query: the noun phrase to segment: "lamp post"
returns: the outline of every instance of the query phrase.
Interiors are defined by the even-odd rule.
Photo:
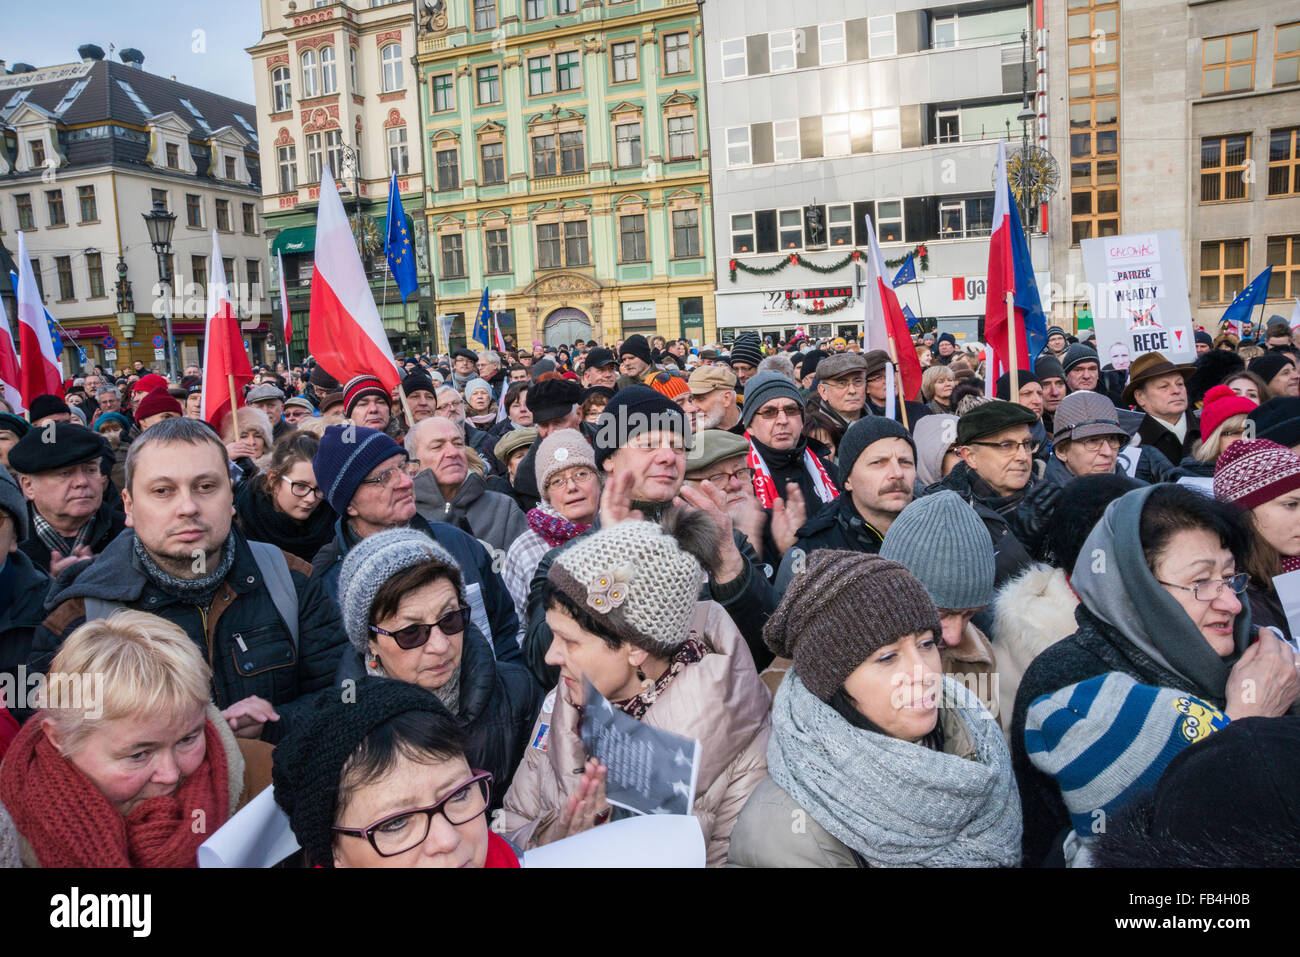
[[[164,310],[166,347],[166,374],[169,381],[174,380],[174,345],[170,299],[172,278],[168,269],[167,258],[171,251],[171,241],[175,224],[176,216],[168,210],[161,200],[156,200],[150,212],[142,215],[146,223],[151,245],[157,257],[160,281],[164,292],[163,306]]]

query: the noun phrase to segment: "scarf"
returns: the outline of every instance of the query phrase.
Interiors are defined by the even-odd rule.
[[[590,528],[589,524],[575,524],[565,519],[560,515],[548,513],[541,508],[535,508],[528,511],[526,518],[528,527],[541,537],[549,547],[553,548],[564,544]]]
[[[161,569],[149,554],[138,537],[132,537],[134,555],[148,579],[159,588],[169,594],[203,608],[207,608],[233,565],[235,550],[234,535],[229,533],[222,547],[222,558],[217,568],[209,575],[193,579],[182,579]]]
[[[0,799],[11,815],[18,832],[27,840],[42,867],[129,867],[174,868],[197,866],[197,849],[232,813],[226,753],[218,732],[209,719],[205,724],[206,756],[196,772],[182,782],[175,795],[150,798],[137,805],[125,816],[69,761],[61,756],[46,736],[39,720],[30,720],[13,741],[0,768]],[[202,819],[205,827],[195,829],[195,821]]]
[[[454,715],[459,716],[459,688],[461,676],[459,666],[452,673],[449,679],[443,686],[432,690],[432,694]],[[367,649],[364,654],[364,662],[367,674],[372,677],[389,678],[381,663],[371,650]],[[463,666],[463,651],[462,653],[462,668]]]
[[[688,665],[700,661],[709,652],[708,648],[697,639],[693,637],[687,639],[679,649],[670,657],[669,666],[653,685],[627,700],[613,703],[627,714],[637,720],[642,720],[650,707],[664,691],[677,675]]]
[[[332,540],[336,515],[327,502],[321,501],[306,520],[298,520],[277,509],[271,498],[261,487],[260,481],[256,480],[243,484],[236,493],[235,505],[241,528],[248,539],[270,543],[310,563],[317,552]]]
[[[498,421],[497,411],[494,409],[489,409],[488,411],[472,415],[467,415],[467,420],[479,429],[488,429]]]
[[[73,553],[76,549],[85,545],[90,541],[92,529],[95,524],[95,519],[98,513],[92,514],[71,539],[58,532],[33,506],[30,511],[33,531],[51,553],[64,557]]]
[[[770,511],[780,496],[769,468],[763,457],[757,450],[752,436],[747,431],[746,438],[749,444],[747,463],[754,473],[753,482],[755,492],[761,506],[766,510]],[[812,481],[814,490],[822,503],[833,502],[841,494],[818,458],[805,446],[802,455],[804,465]]]
[[[1283,573],[1300,570],[1300,556],[1281,556],[1282,564],[1282,569]]]
[[[976,760],[934,751],[926,747],[853,727],[832,708],[810,693],[792,670],[785,675],[774,701],[767,757],[770,777],[827,831],[866,860],[868,866],[927,866],[931,867],[1014,866],[1019,862],[1022,827],[1020,805],[1007,746],[998,723],[960,683],[945,675],[940,708],[954,712],[947,717],[963,722],[975,745]]]

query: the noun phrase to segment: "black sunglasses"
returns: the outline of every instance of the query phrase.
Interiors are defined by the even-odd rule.
[[[419,623],[408,626],[393,632],[387,631],[376,626],[369,626],[372,632],[392,637],[400,649],[409,650],[421,647],[428,642],[432,629],[436,627],[443,635],[451,635],[461,633],[465,627],[464,608],[457,608],[431,624],[427,623]]]

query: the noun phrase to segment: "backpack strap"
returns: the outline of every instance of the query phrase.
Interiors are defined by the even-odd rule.
[[[287,561],[280,549],[268,543],[248,540],[248,544],[261,573],[277,611],[290,631],[296,656],[299,643],[298,597]]]

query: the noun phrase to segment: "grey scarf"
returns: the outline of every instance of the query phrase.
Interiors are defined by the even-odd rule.
[[[232,567],[235,555],[234,534],[229,534],[223,544],[220,563],[217,568],[207,576],[193,579],[182,579],[167,572],[156,564],[137,536],[133,540],[134,555],[145,574],[156,586],[168,593],[206,609]]]
[[[453,715],[459,715],[459,700],[460,668],[456,668],[446,683],[437,689],[432,689],[432,693]],[[389,677],[382,664],[371,651],[367,650],[364,655],[364,659],[367,670],[371,676],[383,678]]]
[[[810,693],[791,668],[783,680],[773,703],[773,728],[767,751],[768,773],[817,823],[875,867],[906,866],[1017,866],[1022,832],[1021,810],[1008,750],[998,723],[963,686],[945,675],[940,706],[954,709],[951,717],[964,723],[974,743],[977,759],[971,760],[851,726],[831,707]]]

